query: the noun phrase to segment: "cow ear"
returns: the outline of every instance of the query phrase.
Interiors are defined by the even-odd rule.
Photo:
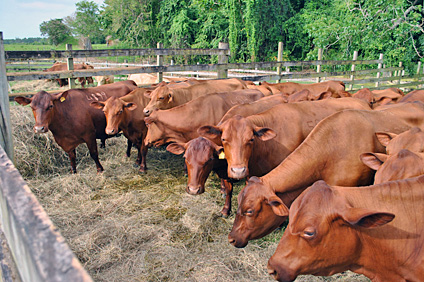
[[[205,126],[199,127],[197,131],[201,136],[206,137],[211,139],[220,138],[222,132],[218,127],[214,126],[207,125]]]
[[[394,133],[384,132],[375,132],[376,136],[380,143],[385,147],[387,147],[387,146],[391,140],[397,136],[398,135]]]
[[[168,103],[171,103],[173,100],[173,96],[170,92],[168,95]]]
[[[23,106],[30,104],[32,100],[32,98],[28,98],[21,96],[17,96],[19,97],[15,97],[14,100],[18,103]]]
[[[360,158],[363,163],[370,168],[374,170],[378,170],[385,161],[387,160],[388,156],[388,155],[380,153],[364,153],[360,155]]]
[[[174,154],[179,155],[185,152],[186,147],[185,149],[186,144],[182,143],[172,143],[167,146],[166,150]]]
[[[263,141],[266,141],[274,138],[278,135],[272,129],[268,128],[258,128],[260,127],[256,128],[254,132],[255,136],[256,136]]]
[[[94,108],[96,108],[102,110],[104,108],[105,104],[102,102],[96,101],[94,101],[90,103],[90,106]]]
[[[150,99],[151,97],[151,93],[154,91],[150,90],[148,90],[144,92],[144,96]]]
[[[268,203],[271,207],[274,213],[279,216],[288,216],[289,214],[289,210],[288,208],[278,196],[274,195],[268,198]]]
[[[351,225],[353,226],[367,228],[373,228],[381,226],[386,224],[390,222],[395,218],[394,214],[386,212],[376,212],[361,208],[349,208],[342,214],[342,218]]]
[[[128,109],[130,111],[132,111],[136,109],[137,107],[137,105],[131,102],[124,104],[124,107]]]

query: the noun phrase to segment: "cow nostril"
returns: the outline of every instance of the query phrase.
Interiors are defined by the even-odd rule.
[[[231,245],[234,245],[235,243],[235,239],[229,237],[228,240]]]

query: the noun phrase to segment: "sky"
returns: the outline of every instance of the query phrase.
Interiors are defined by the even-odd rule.
[[[0,29],[3,33],[3,39],[9,39],[35,37],[41,37],[39,27],[42,22],[64,17],[72,15],[76,10],[76,3],[82,0],[0,0]],[[100,6],[104,1],[104,0],[92,0]]]

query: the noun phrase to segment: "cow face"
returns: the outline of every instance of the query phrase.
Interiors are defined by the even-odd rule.
[[[299,274],[309,274],[326,276],[346,270],[357,262],[361,253],[360,233],[362,228],[375,228],[389,222],[394,219],[394,214],[375,212],[365,209],[351,207],[345,199],[340,196],[323,181],[319,181],[303,192],[293,203],[290,209],[290,221],[274,254],[268,261],[268,273],[278,281],[293,281]]]
[[[175,154],[181,154],[185,151],[184,157],[187,169],[188,179],[188,184],[186,188],[186,192],[192,195],[201,194],[205,192],[205,184],[208,177],[213,168],[214,164],[218,159],[219,154],[222,150],[222,148],[209,140],[202,137],[198,137],[186,143],[173,143],[167,146],[167,150]]]
[[[399,153],[393,155],[389,155],[374,153],[365,153],[360,156],[363,163],[372,169],[376,170],[374,184],[378,184],[390,181],[410,178],[424,174],[424,153],[415,153],[403,148]]]
[[[238,207],[233,227],[228,237],[230,243],[236,247],[241,248],[246,246],[249,240],[261,238],[274,230],[286,220],[288,213],[288,209],[281,199],[267,186],[257,177],[251,177],[246,185],[238,195]]]
[[[265,141],[269,140],[275,137],[276,135],[272,129],[258,127],[249,120],[240,116],[234,116],[223,123],[219,126],[214,127],[212,126],[203,126],[198,130],[199,134],[212,139],[220,137],[228,164],[228,176],[235,179],[240,179],[249,176],[249,161],[252,155],[252,151],[258,139]]]
[[[16,97],[15,101],[22,105],[30,105],[34,115],[35,120],[34,131],[37,133],[44,133],[48,132],[50,123],[51,123],[53,118],[55,109],[54,110],[55,103],[59,102],[64,102],[67,96],[67,92],[55,94],[51,94],[45,91],[41,91],[31,98],[21,97]]]
[[[150,98],[150,100],[149,104],[145,107],[143,111],[145,115],[145,116],[149,116],[152,112],[159,109],[161,110],[168,109],[172,107],[171,102],[173,101],[172,90],[168,87],[165,85],[163,85],[159,87],[152,91],[146,91],[145,96],[149,98]]]
[[[113,135],[119,133],[119,128],[121,124],[125,123],[128,111],[133,111],[138,107],[133,103],[128,103],[118,98],[114,97],[110,97],[104,102],[99,101],[91,102],[89,106],[103,110],[105,115],[107,124],[106,123],[105,133],[109,135]]]

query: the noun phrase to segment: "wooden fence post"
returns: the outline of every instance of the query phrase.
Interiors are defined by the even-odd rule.
[[[348,90],[352,90],[353,89],[354,81],[354,76],[352,73],[350,78],[351,82],[351,83]],[[354,61],[356,61],[358,56],[358,51],[354,51],[353,58]],[[355,64],[352,64],[351,69],[352,72],[355,71]]]
[[[218,71],[217,76],[218,74],[218,78],[227,78],[228,76],[228,68],[224,67],[225,68],[219,68]],[[218,58],[218,64],[228,64],[228,55],[224,54],[225,55],[219,55]],[[229,43],[219,42],[218,49],[228,50],[229,48]]]
[[[401,82],[401,78],[403,74],[403,73],[402,69],[398,71],[399,75],[399,78],[398,83],[400,87]],[[403,63],[401,62],[399,62],[399,68],[402,68],[403,65]],[[398,88],[400,88],[399,86]]]
[[[379,56],[379,60],[383,60],[384,56],[382,53]],[[378,69],[381,69],[382,67],[382,63],[379,63],[378,65]],[[381,72],[378,72],[377,75],[377,79],[380,78],[381,74]],[[377,87],[379,87],[380,83],[378,80],[375,85]]]
[[[277,61],[280,62],[282,61],[283,55],[283,42],[279,42],[278,45],[278,50]],[[277,67],[277,75],[280,76],[276,83],[280,83],[281,81],[282,65],[281,65]]]
[[[67,60],[67,64],[68,70],[74,70],[74,66],[73,59],[72,57],[68,57]],[[69,88],[70,89],[76,88],[75,87],[75,78],[68,78]],[[72,44],[66,44],[66,49],[67,51],[71,51],[72,49]]]
[[[318,50],[318,61],[322,60],[323,54],[323,50],[324,49],[320,48]],[[319,63],[317,66],[317,73],[320,73],[321,71],[321,66]],[[316,81],[317,81],[318,84],[321,80],[321,78],[322,77],[318,76]]]
[[[163,56],[161,55],[157,55],[157,66],[162,66],[163,64]],[[163,74],[162,72],[158,72],[157,75],[158,83],[162,82],[163,80]],[[163,44],[158,42],[157,44],[157,48],[160,49],[164,48],[163,47]]]
[[[10,116],[7,75],[6,74],[6,68],[5,53],[3,41],[3,32],[0,31],[0,146],[3,147],[10,160],[14,163],[14,152],[12,134]]]
[[[421,73],[420,72],[421,66],[421,61],[419,61],[418,64],[417,70],[417,74]]]

